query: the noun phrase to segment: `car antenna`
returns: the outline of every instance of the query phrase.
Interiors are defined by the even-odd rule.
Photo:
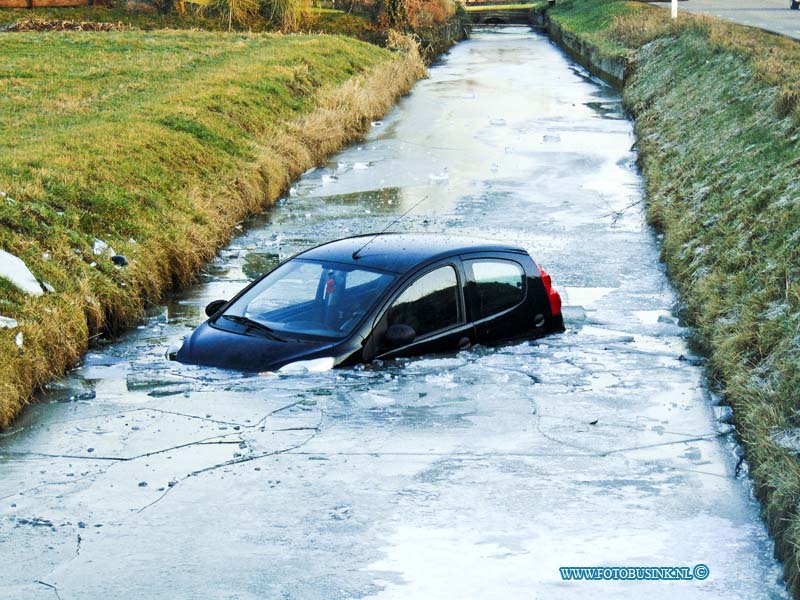
[[[429,197],[429,195],[425,195],[425,196],[409,208],[409,209],[399,216],[381,231],[375,234],[363,245],[352,254],[352,259],[357,260],[360,258],[359,254],[371,243],[379,236],[385,233],[393,226],[404,218],[413,210]]]

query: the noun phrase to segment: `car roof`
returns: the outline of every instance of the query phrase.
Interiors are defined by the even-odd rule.
[[[473,252],[492,251],[521,253],[528,254],[523,248],[505,244],[448,234],[435,234],[381,233],[356,236],[330,242],[301,253],[297,258],[338,262],[398,273],[404,273],[419,265],[455,255]],[[357,252],[356,259],[352,256]]]

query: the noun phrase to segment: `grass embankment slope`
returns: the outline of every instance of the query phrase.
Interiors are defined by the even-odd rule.
[[[796,458],[771,438],[775,432],[800,426],[800,72],[800,43],[768,33],[708,18],[682,15],[674,26],[667,10],[623,1],[561,0],[549,15],[565,29],[592,41],[605,52],[629,56],[634,68],[624,90],[625,103],[636,119],[641,166],[645,176],[649,220],[664,233],[662,255],[685,304],[685,312],[709,358],[710,372],[733,407],[737,428],[745,447],[753,479],[793,593],[800,598],[800,467]]]
[[[356,138],[425,72],[413,45],[398,53],[347,38],[329,36],[293,36],[175,32],[0,34],[0,192],[0,247],[22,258],[40,281],[48,282],[56,291],[39,297],[26,296],[0,278],[0,315],[19,320],[19,330],[0,329],[0,426],[7,426],[36,388],[65,370],[86,350],[89,337],[129,324],[168,289],[191,281],[202,264],[227,240],[236,223],[276,198],[298,174]],[[93,254],[94,238],[101,239],[130,260],[128,267],[116,268],[107,253]],[[15,342],[18,331],[24,334],[21,351]]]

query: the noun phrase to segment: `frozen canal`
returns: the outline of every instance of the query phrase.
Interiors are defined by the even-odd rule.
[[[546,38],[521,28],[479,33],[453,49],[365,140],[304,177],[277,207],[248,225],[207,270],[201,283],[153,311],[145,323],[119,341],[90,351],[81,367],[57,383],[0,440],[0,598],[284,599],[391,598],[399,599],[784,598],[781,575],[737,453],[703,380],[701,361],[686,347],[687,332],[672,313],[676,300],[658,261],[657,239],[643,223],[640,180],[634,168],[632,124],[622,114],[619,96],[568,61]],[[423,197],[423,202],[394,230],[455,232],[523,245],[549,272],[565,299],[567,332],[542,341],[307,376],[248,376],[166,363],[165,348],[203,320],[202,308],[210,299],[229,298],[249,280],[296,251],[345,235],[380,230]],[[702,562],[711,570],[706,580],[662,582],[562,582],[559,566],[694,566]]]

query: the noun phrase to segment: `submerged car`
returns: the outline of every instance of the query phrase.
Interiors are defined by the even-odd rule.
[[[333,241],[296,255],[244,288],[234,299],[213,301],[205,308],[209,319],[195,330],[170,358],[181,362],[247,371],[314,370],[406,356],[457,351],[475,345],[535,338],[564,330],[560,295],[552,288],[550,277],[522,248],[446,235],[426,234],[372,234]]]

